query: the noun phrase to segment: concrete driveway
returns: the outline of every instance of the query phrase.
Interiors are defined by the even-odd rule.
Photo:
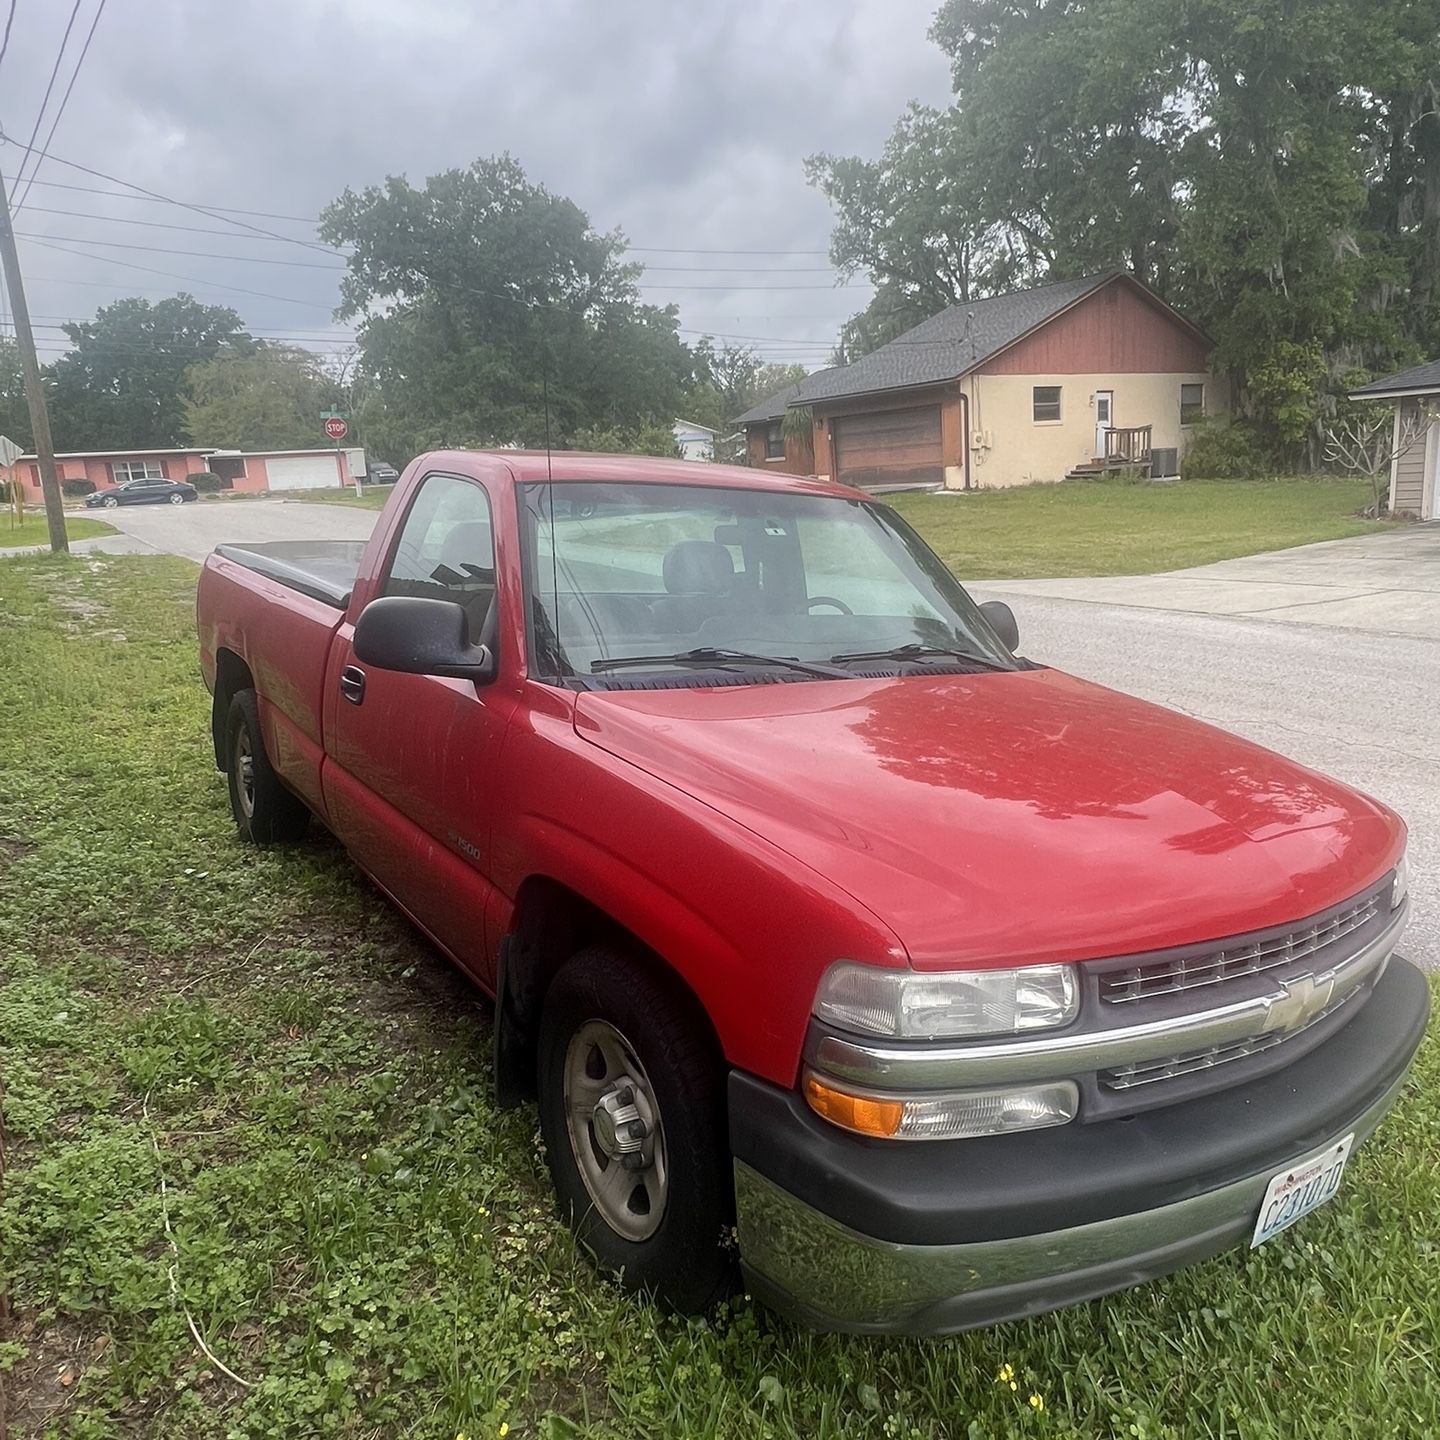
[[[1202,614],[1244,616],[1392,635],[1413,635],[1440,641],[1440,523],[1432,522],[1341,540],[1319,543],[1155,575],[995,582],[994,588],[1018,594]]]

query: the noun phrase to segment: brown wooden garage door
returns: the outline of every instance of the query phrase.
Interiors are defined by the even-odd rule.
[[[869,488],[885,485],[943,483],[940,408],[932,406],[838,417],[832,422],[838,477],[844,483]]]

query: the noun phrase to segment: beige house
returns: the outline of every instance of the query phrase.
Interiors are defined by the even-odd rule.
[[[1126,273],[1110,272],[952,307],[854,363],[822,371],[739,418],[749,434],[752,463],[808,471],[873,490],[926,486],[974,490],[1085,476],[1123,467],[1137,467],[1153,475],[1175,475],[1192,424],[1228,409],[1228,387],[1210,368],[1210,340],[1177,311]],[[793,424],[782,428],[778,415],[799,409],[810,412],[812,461]]]
[[[1425,520],[1440,519],[1440,361],[1434,361],[1384,378],[1351,392],[1351,400],[1388,401],[1394,406],[1394,426],[1390,474],[1389,507],[1392,514],[1409,513]]]

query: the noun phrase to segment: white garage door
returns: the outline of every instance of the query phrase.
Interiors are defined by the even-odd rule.
[[[328,455],[316,456],[299,456],[270,458],[266,461],[269,489],[274,490],[288,490],[335,487],[340,483],[335,459]]]

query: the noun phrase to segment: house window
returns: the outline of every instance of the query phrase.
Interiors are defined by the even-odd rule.
[[[112,462],[111,466],[113,477],[116,483],[139,480],[160,480],[164,478],[162,465],[157,461],[152,460],[136,461],[128,461]]]
[[[785,458],[785,449],[782,422],[776,421],[767,426],[765,438],[765,458],[768,460]]]
[[[1059,422],[1061,418],[1061,386],[1034,386],[1033,391],[1033,420],[1037,423],[1052,423]]]
[[[1180,419],[1182,426],[1197,423],[1205,417],[1204,390],[1204,383],[1182,383],[1180,387]]]

